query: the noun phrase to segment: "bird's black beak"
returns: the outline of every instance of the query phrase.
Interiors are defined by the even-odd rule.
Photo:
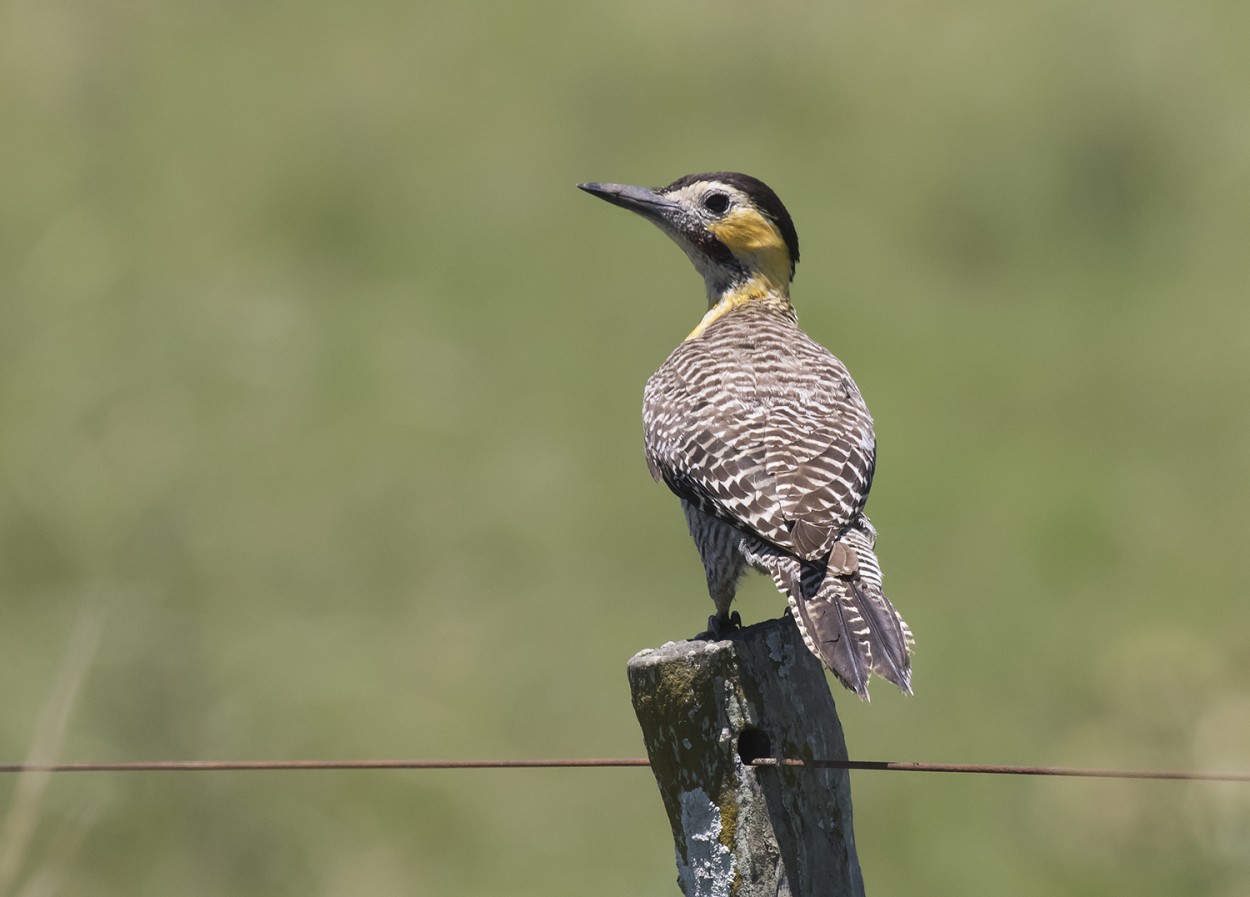
[[[668,199],[655,189],[607,183],[584,183],[578,185],[579,188],[608,202],[634,212],[656,223],[671,223],[681,208],[679,204]]]

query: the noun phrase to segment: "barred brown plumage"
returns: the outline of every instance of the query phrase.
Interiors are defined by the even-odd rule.
[[[651,219],[682,247],[705,279],[709,309],[701,322],[649,379],[644,392],[643,419],[647,462],[654,477],[680,496],[718,614],[708,622],[713,636],[733,626],[729,610],[740,577],[748,565],[769,574],[788,599],[790,611],[809,649],[849,688],[866,699],[869,674],[875,672],[910,693],[911,631],[882,592],[880,568],[874,552],[876,535],[863,510],[873,478],[876,453],[873,422],[863,398],[843,363],[799,328],[788,290],[798,256],[798,239],[788,213],[771,189],[745,174],[720,172],[688,176],[657,190],[606,184],[581,184],[585,190]]]

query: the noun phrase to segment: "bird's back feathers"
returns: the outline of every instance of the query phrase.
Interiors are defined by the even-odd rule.
[[[646,456],[653,475],[700,508],[811,561],[823,557],[864,505],[876,461],[872,418],[844,365],[783,315],[747,305],[720,318],[700,337],[681,344],[647,383],[643,409]]]

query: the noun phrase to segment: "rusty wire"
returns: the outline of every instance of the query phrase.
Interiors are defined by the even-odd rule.
[[[0,773],[138,772],[276,771],[317,770],[401,770],[649,767],[647,758],[549,758],[545,759],[435,759],[224,761],[210,760],[187,760],[0,764]],[[1070,767],[814,759],[756,758],[749,764],[755,767],[827,769],[1097,778],[1237,782],[1250,782],[1250,773],[1162,770],[1130,770]]]

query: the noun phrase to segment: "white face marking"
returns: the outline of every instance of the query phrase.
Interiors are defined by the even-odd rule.
[[[710,223],[722,217],[736,207],[739,208],[750,205],[745,196],[738,190],[728,185],[712,181],[699,181],[666,194],[667,197],[683,204],[688,210],[692,210],[704,223]],[[720,193],[728,197],[730,203],[725,212],[715,213],[704,207],[704,199],[711,193]]]

